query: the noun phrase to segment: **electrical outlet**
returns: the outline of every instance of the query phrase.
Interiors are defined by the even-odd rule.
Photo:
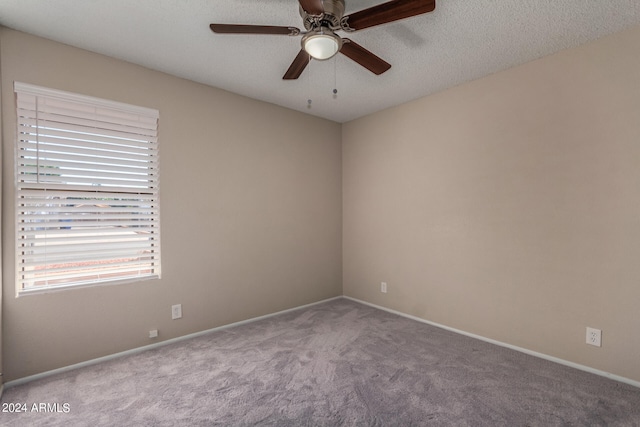
[[[181,304],[175,304],[177,305],[172,305],[171,310],[172,308],[172,320],[178,319],[182,317],[182,309]]]
[[[158,337],[158,330],[150,330],[149,333],[149,338],[154,338]]]
[[[385,282],[381,282],[380,292],[381,291],[383,293],[387,293],[387,283]]]
[[[601,347],[601,341],[602,331],[598,329],[587,327],[586,330],[586,343],[594,346]]]

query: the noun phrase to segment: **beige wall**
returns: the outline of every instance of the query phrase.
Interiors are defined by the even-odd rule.
[[[4,254],[4,362],[6,381],[156,342],[148,338],[149,329],[159,328],[161,340],[341,295],[341,162],[340,125],[60,44],[7,29],[0,29],[4,144],[3,198]],[[12,83],[18,81],[160,109],[161,178],[162,279],[125,285],[104,286],[15,298],[13,241],[13,142],[15,134],[15,110]],[[183,319],[171,321],[170,305],[180,303],[183,307]]]
[[[343,126],[343,280],[344,294],[465,331],[640,381],[640,26],[592,44],[557,54],[459,87],[357,120]],[[603,348],[585,345],[586,326],[603,329]],[[388,294],[380,293],[380,281],[388,282]]]

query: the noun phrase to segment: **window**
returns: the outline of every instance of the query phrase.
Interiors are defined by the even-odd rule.
[[[159,164],[157,135],[158,111],[15,82],[17,105],[16,178],[16,270],[18,295],[64,288],[160,277]]]

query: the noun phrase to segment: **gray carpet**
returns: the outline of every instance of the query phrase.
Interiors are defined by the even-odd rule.
[[[640,426],[640,389],[420,323],[344,299],[340,299],[213,333],[186,341],[69,372],[6,390],[2,402],[45,403],[60,403],[59,413],[32,412],[21,414],[0,413],[0,424],[8,426],[174,426],[344,426]]]

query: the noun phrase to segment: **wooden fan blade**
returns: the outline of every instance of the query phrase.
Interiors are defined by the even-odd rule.
[[[286,35],[294,36],[300,34],[300,29],[293,27],[275,26],[253,25],[223,24],[214,24],[210,24],[210,28],[214,33],[225,34],[263,34]]]
[[[284,80],[294,80],[298,78],[302,73],[307,66],[310,61],[311,57],[307,52],[301,49],[296,57],[283,77]]]
[[[359,30],[370,27],[430,12],[434,10],[436,5],[435,0],[393,0],[388,2],[357,12],[347,16],[346,25],[353,30]]]
[[[303,10],[305,10],[308,14],[313,15],[321,15],[324,11],[324,6],[322,0],[298,0]]]
[[[344,38],[342,47],[340,52],[351,59],[369,70],[378,76],[391,68],[391,65],[366,49],[349,39]]]

